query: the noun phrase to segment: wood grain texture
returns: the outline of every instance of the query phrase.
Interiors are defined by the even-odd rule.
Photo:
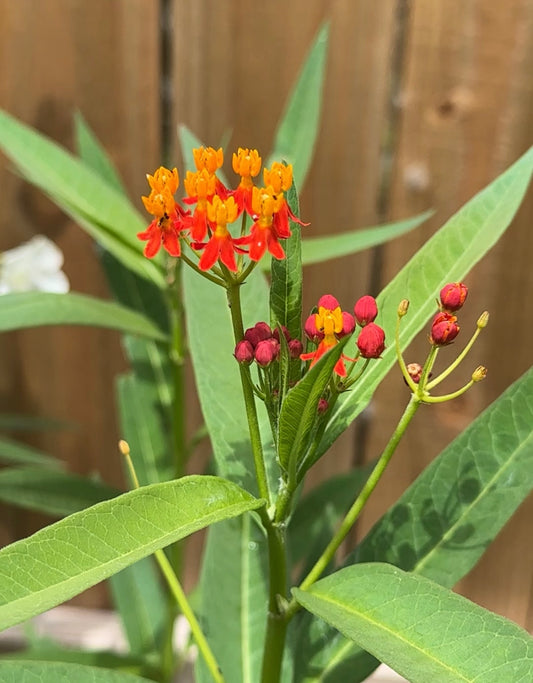
[[[134,198],[144,191],[146,169],[154,166],[159,159],[157,15],[157,4],[142,0],[96,1],[88,3],[77,0],[21,1],[0,0],[0,106],[72,150],[72,114],[79,109],[110,153]],[[118,430],[112,378],[126,367],[116,333],[86,328],[46,328],[0,336],[0,411],[54,416],[75,423],[75,429],[31,435],[31,442],[67,461],[72,470],[86,474],[99,472],[109,483],[122,483],[121,466],[117,451]],[[10,248],[40,232],[55,240],[65,254],[65,268],[73,290],[107,298],[108,292],[91,240],[47,199],[9,172],[2,162],[0,180],[3,189],[0,207],[0,249]],[[44,523],[41,517],[16,511],[2,541],[26,535]],[[102,604],[106,595],[101,589],[77,601]]]

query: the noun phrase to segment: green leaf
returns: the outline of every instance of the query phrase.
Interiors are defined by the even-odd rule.
[[[51,140],[0,110],[0,148],[27,181],[38,187],[100,243],[144,277],[150,279],[160,286],[166,285],[160,266],[142,256],[142,245],[135,233],[145,229],[146,222],[123,194],[101,178],[85,164]]]
[[[27,538],[10,545],[0,551],[0,628],[7,628],[64,601],[159,549],[211,524],[260,507],[263,503],[228,481],[208,476],[190,476],[174,481],[140,488],[94,506],[60,521]]]
[[[74,427],[74,423],[57,419],[31,415],[13,414],[5,413],[0,415],[0,429],[8,431],[35,431],[42,430],[71,429]]]
[[[413,683],[426,683],[433,680],[443,683],[457,683],[461,681],[491,683],[530,681],[533,677],[533,639],[515,624],[478,606],[425,578],[407,573],[393,566],[375,563],[358,565],[341,570],[313,585],[308,591],[294,590],[295,597],[302,606],[326,621]]]
[[[428,211],[411,218],[382,225],[334,234],[316,238],[306,237],[302,240],[302,259],[303,265],[309,265],[353,254],[387,242],[409,232],[423,223],[432,215],[434,211]]]
[[[96,667],[65,663],[53,662],[12,661],[0,662],[0,683],[65,683],[69,682],[82,683],[153,683],[147,679],[127,673],[118,672]]]
[[[59,294],[40,292],[22,292],[0,296],[0,332],[46,325],[91,325],[108,328],[139,335],[158,340],[165,340],[165,335],[149,319],[129,309],[115,303],[75,293]]]
[[[286,258],[281,260],[272,259],[271,272],[270,305],[270,315],[271,325],[273,329],[280,325],[286,326],[292,338],[301,339],[302,295],[301,229],[298,224],[291,222],[291,237],[283,241]],[[294,183],[287,194],[287,201],[294,214],[298,216],[298,198]]]
[[[22,468],[0,470],[0,501],[16,506],[37,511],[53,516],[65,516],[85,509],[97,503],[119,495],[119,491],[103,483],[66,472],[48,469],[26,467]]]
[[[435,298],[444,283],[462,280],[466,274],[496,242],[511,222],[527,189],[533,166],[533,147],[525,155],[457,212],[417,253],[378,297],[380,315],[377,321],[385,330],[389,339],[389,345],[381,359],[371,364],[365,373],[364,382],[358,391],[348,392],[342,395],[337,403],[335,412],[323,438],[318,455],[322,454],[352,422],[368,403],[378,385],[396,361],[392,338],[396,322],[398,305],[402,299],[408,299],[410,303],[409,313],[402,319],[401,336],[401,347],[405,348],[417,333],[427,322],[435,309]]]
[[[288,528],[288,545],[293,566],[305,561],[305,565],[301,575],[306,575],[328,543],[337,527],[339,519],[344,515],[357,496],[369,475],[375,463],[370,463],[363,467],[354,469],[347,473],[340,474],[330,478],[307,493],[298,504],[290,520]]]
[[[265,536],[250,515],[243,515],[238,518],[230,520],[209,529],[207,544],[203,562],[200,587],[202,624],[214,653],[228,683],[255,683],[260,680],[260,674],[266,622],[266,607],[268,603],[267,566],[267,545]],[[212,678],[200,657],[196,665],[198,683],[211,683]]]
[[[80,157],[86,165],[90,168],[100,177],[116,190],[122,194],[126,195],[126,191],[120,178],[111,160],[79,110],[74,116],[76,146]]]
[[[320,29],[313,43],[304,63],[296,84],[290,96],[284,113],[279,123],[272,151],[267,166],[274,160],[284,160],[294,165],[294,183],[299,189],[303,187],[310,165],[318,134],[320,119],[329,32],[329,24],[324,24]]]
[[[52,468],[61,468],[65,465],[61,461],[51,456],[45,454],[36,449],[25,444],[2,437],[0,437],[0,462],[16,463],[20,465],[31,465]]]
[[[287,393],[280,412],[279,427],[278,453],[280,465],[287,471],[301,463],[310,445],[310,440],[317,422],[319,401],[332,378],[333,370],[351,336],[341,340],[338,344],[328,351],[307,371],[302,380]]]
[[[432,462],[401,497],[376,524],[355,551],[347,557],[346,564],[374,561],[386,562],[422,575],[450,588],[467,574],[533,487],[533,369],[530,369],[490,406]],[[330,667],[330,678],[318,679],[334,683],[342,683],[346,666],[355,657],[367,673],[378,664],[374,658],[315,620],[307,618],[301,624],[302,645],[299,650],[303,669],[320,668],[322,664]]]
[[[167,616],[167,604],[164,592],[161,585],[159,574],[152,557],[147,557],[126,568],[110,577],[109,583],[114,604],[119,612],[131,652],[137,655],[154,651],[161,652],[162,642]]]

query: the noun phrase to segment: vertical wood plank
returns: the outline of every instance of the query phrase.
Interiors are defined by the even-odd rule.
[[[113,158],[125,180],[126,186],[136,198],[144,190],[146,170],[154,166],[159,159],[158,82],[158,6],[144,0],[95,0],[91,3],[67,0],[53,0],[43,3],[33,0],[0,0],[0,106],[72,150],[72,114],[80,110]],[[122,483],[121,466],[117,451],[118,430],[113,387],[115,374],[126,369],[117,333],[80,327],[37,329],[0,336],[0,411],[52,416],[74,422],[74,430],[33,435],[27,440],[67,461],[71,469],[86,474],[99,472],[105,480],[115,484]],[[0,171],[3,199],[0,205],[0,249],[12,247],[40,232],[55,240],[65,254],[65,268],[74,290],[105,298],[109,294],[91,240],[42,195],[15,176],[2,163]],[[40,517],[16,511],[8,535],[23,536],[43,524]],[[102,604],[105,594],[100,590],[76,601]]]

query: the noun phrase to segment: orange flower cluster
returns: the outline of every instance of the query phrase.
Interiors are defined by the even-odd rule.
[[[147,176],[151,191],[148,197],[142,197],[145,208],[155,217],[146,230],[137,234],[140,239],[147,241],[143,254],[149,258],[154,257],[162,245],[170,255],[179,257],[181,253],[180,239],[184,239],[195,251],[201,252],[197,267],[204,271],[209,270],[218,260],[234,273],[238,269],[235,254],[247,254],[251,261],[259,261],[267,250],[277,259],[283,259],[285,254],[279,240],[290,237],[289,219],[305,226],[291,210],[283,194],[292,186],[292,166],[276,162],[263,170],[264,187],[255,186],[253,179],[260,173],[261,159],[257,151],[241,148],[233,154],[232,165],[235,172],[241,179],[236,190],[227,189],[216,175],[223,162],[223,150],[202,147],[193,151],[196,172],[188,171],[184,181],[186,195],[182,202],[191,208],[185,210],[173,199],[179,184],[177,168],[171,171],[161,166],[153,175]],[[244,212],[253,219],[249,234],[232,235],[228,226],[238,219]]]

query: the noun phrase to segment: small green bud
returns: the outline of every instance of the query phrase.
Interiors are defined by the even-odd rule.
[[[472,375],[472,381],[475,382],[479,382],[483,380],[486,376],[487,374],[487,368],[483,366],[478,366],[475,370]]]
[[[400,318],[406,315],[407,312],[409,307],[409,300],[405,299],[403,299],[400,303],[398,307],[397,313]]]
[[[479,318],[477,322],[477,328],[482,329],[486,327],[488,323],[489,319],[489,315],[488,311],[484,311]]]

